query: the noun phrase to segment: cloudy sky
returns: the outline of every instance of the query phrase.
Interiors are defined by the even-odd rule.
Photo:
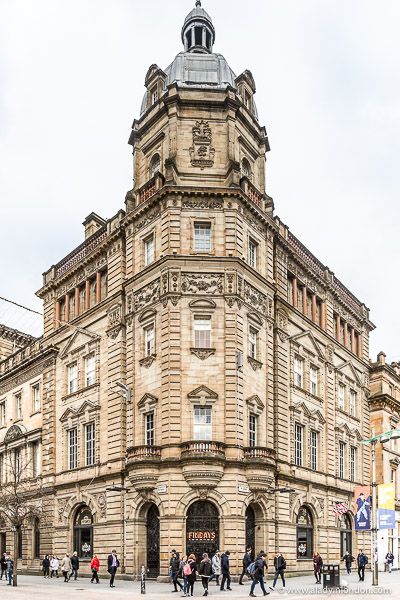
[[[223,53],[236,74],[250,67],[257,83],[257,102],[261,122],[266,125],[271,145],[267,166],[267,190],[274,199],[277,213],[300,239],[371,309],[371,317],[377,328],[372,336],[371,357],[384,348],[390,361],[400,358],[400,329],[398,313],[399,265],[400,137],[400,2],[389,0],[203,0],[203,6],[211,13],[216,29],[215,51]],[[185,16],[195,3],[190,0],[151,0],[0,0],[0,166],[1,272],[0,295],[39,310],[40,303],[33,293],[41,286],[41,274],[83,240],[82,220],[93,210],[108,218],[122,207],[126,191],[131,187],[131,150],[127,143],[133,118],[138,116],[146,70],[153,62],[165,68],[181,48],[180,31]],[[0,302],[0,321],[14,318],[14,327],[31,327],[30,319]]]

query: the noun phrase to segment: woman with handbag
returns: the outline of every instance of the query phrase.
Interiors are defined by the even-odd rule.
[[[196,558],[194,554],[189,554],[188,561],[184,568],[184,574],[186,575],[188,584],[187,595],[193,596],[194,586],[196,579]],[[189,571],[190,568],[190,573]]]
[[[90,566],[92,573],[91,583],[95,582],[96,580],[96,584],[99,584],[99,579],[98,574],[100,563],[98,558],[97,555],[94,555],[91,561]]]

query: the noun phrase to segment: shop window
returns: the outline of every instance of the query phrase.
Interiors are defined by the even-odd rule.
[[[90,560],[93,555],[93,517],[89,508],[85,506],[80,509],[76,515],[74,525],[74,548],[77,552],[80,559],[86,560]]]
[[[313,555],[313,522],[311,514],[309,510],[306,506],[302,506],[299,510],[297,518],[297,559],[312,559]]]

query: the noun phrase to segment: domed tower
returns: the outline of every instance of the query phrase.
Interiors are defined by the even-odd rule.
[[[211,19],[198,0],[184,22],[182,33],[183,49],[165,69],[154,64],[147,71],[140,117],[133,122],[130,143],[133,147],[134,187],[126,196],[126,348],[127,382],[134,391],[132,409],[132,439],[127,458],[127,476],[137,495],[131,499],[130,513],[135,524],[131,536],[148,547],[138,547],[133,561],[137,567],[147,550],[147,561],[153,573],[167,575],[169,550],[215,553],[218,548],[230,548],[234,566],[246,543],[265,548],[274,513],[266,508],[268,498],[260,496],[272,483],[274,476],[272,375],[274,274],[273,269],[273,236],[276,229],[272,200],[265,192],[265,160],[269,148],[265,128],[259,124],[255,100],[255,83],[250,70],[236,76],[223,55],[214,52],[215,30]]]

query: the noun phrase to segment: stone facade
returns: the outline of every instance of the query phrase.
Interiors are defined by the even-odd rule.
[[[372,327],[368,309],[304,246],[274,214],[273,200],[265,192],[265,163],[269,145],[265,130],[259,123],[254,99],[255,83],[249,70],[236,78],[223,57],[212,53],[214,29],[199,1],[187,18],[182,32],[185,49],[165,71],[153,64],[146,76],[146,91],[140,118],[133,123],[130,141],[133,147],[134,187],[126,196],[126,208],[107,221],[93,213],[85,220],[85,242],[46,272],[39,294],[44,304],[44,338],[0,363],[0,401],[7,401],[6,421],[0,431],[0,453],[9,449],[3,438],[15,419],[8,409],[16,389],[17,369],[30,384],[28,359],[34,362],[42,383],[41,424],[32,423],[28,411],[21,421],[26,429],[41,428],[41,484],[52,501],[53,527],[43,533],[42,553],[78,549],[83,555],[95,551],[102,559],[115,547],[128,574],[137,574],[146,562],[152,575],[168,575],[169,551],[230,549],[233,574],[239,573],[245,542],[268,551],[270,565],[276,549],[285,553],[290,571],[311,570],[313,549],[332,562],[340,556],[341,525],[332,510],[335,500],[349,503],[350,511],[354,484],[369,484],[369,451],[359,443],[369,435],[368,402],[368,337]],[[30,532],[25,531],[24,567],[35,565]],[[349,532],[356,551],[355,532]]]
[[[369,399],[371,428],[371,434],[376,435],[400,428],[400,363],[387,364],[385,353],[379,352],[376,362],[370,362],[370,395]],[[399,472],[398,467],[400,463],[400,440],[392,440],[388,443],[376,445],[376,461],[377,483],[395,483],[396,513],[396,530],[378,530],[378,555],[379,569],[384,571],[385,565],[384,561],[388,550],[394,554],[394,568],[399,568],[400,490]]]

